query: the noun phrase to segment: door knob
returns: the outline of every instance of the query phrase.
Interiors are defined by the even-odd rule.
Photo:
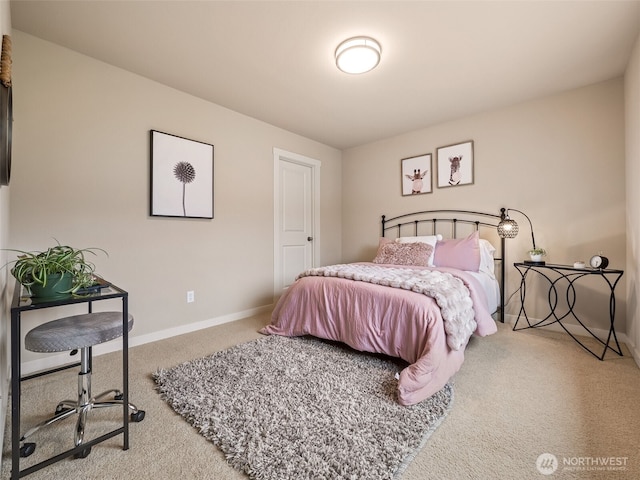
[[[307,239],[307,241],[311,242],[313,239],[313,237],[312,236],[308,236]]]

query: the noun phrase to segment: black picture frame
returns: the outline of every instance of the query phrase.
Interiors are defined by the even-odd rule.
[[[150,216],[214,219],[214,145],[155,130],[150,130],[150,212]]]
[[[437,148],[436,154],[437,170],[437,184],[438,188],[443,188],[473,184],[474,182],[474,144],[473,140],[462,142]]]
[[[8,186],[10,182],[12,158],[12,138],[13,116],[12,77],[12,43],[10,35],[2,35],[2,49],[0,55],[0,186]]]
[[[0,83],[0,186],[8,186],[10,182],[12,157],[12,126],[13,122],[12,103],[12,86],[6,87]]]
[[[432,155],[430,153],[401,159],[401,191],[403,196],[408,196],[420,194],[432,193]]]

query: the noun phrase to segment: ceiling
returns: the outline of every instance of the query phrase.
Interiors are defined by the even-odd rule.
[[[640,30],[640,1],[632,1],[318,1],[197,1],[181,0],[105,1],[11,0],[12,27],[217,104],[334,147],[344,149],[469,115],[622,76]],[[334,50],[343,39],[358,35],[372,36],[382,44],[382,61],[376,69],[364,75],[347,75],[335,68]]]

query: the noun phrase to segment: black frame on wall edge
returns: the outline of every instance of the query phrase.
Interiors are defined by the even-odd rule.
[[[214,219],[214,145],[197,141],[155,130],[150,130],[150,216],[189,218]]]

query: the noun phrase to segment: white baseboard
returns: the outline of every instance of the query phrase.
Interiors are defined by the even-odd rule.
[[[620,343],[625,343],[639,368],[640,368],[640,352],[637,346],[633,345],[627,335],[623,332],[616,332],[616,335]],[[585,337],[589,338],[589,336],[585,334],[585,330],[580,325],[574,324],[564,323],[564,325],[571,334],[580,337]],[[606,339],[609,333],[608,330],[591,328],[592,332],[601,339]],[[543,327],[546,330],[557,332],[566,333],[562,327],[556,323],[551,325]],[[513,326],[519,316],[510,314],[505,314],[505,322]],[[530,322],[534,323],[540,320],[536,319],[530,318]]]
[[[238,320],[270,311],[273,307],[273,304],[264,306],[214,318],[171,328],[148,334],[137,336],[133,336],[129,338],[129,348],[204,329]],[[56,355],[47,356],[46,358],[23,362],[21,366],[22,375],[27,375],[44,370],[61,366],[69,363],[73,361],[70,357],[68,352],[64,352]],[[115,340],[97,345],[93,349],[93,355],[97,356],[121,350],[122,347],[120,338]]]
[[[627,338],[626,344],[632,355],[637,365],[640,367],[640,350],[639,346],[634,344],[631,340]]]

